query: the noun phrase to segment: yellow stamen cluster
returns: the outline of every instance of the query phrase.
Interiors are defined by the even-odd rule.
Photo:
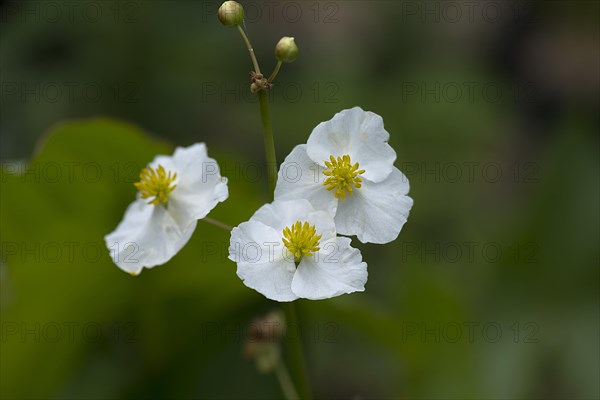
[[[335,158],[332,154],[330,157],[330,161],[325,161],[325,164],[328,169],[324,170],[323,174],[329,177],[322,183],[326,186],[327,190],[334,190],[334,195],[339,199],[344,200],[347,193],[351,196],[353,192],[353,188],[361,188],[362,177],[358,176],[362,174],[366,171],[363,169],[359,170],[359,163],[351,164],[350,155],[345,155]]]
[[[294,260],[297,264],[305,256],[312,256],[314,252],[320,251],[319,241],[323,235],[317,235],[315,226],[311,225],[307,222],[302,223],[298,221],[289,227],[286,227],[283,231],[284,238],[282,240],[287,249],[294,255]]]
[[[175,189],[176,185],[172,184],[175,180],[178,174],[170,172],[167,172],[162,165],[159,165],[157,169],[150,167],[143,169],[140,174],[140,182],[134,183],[135,186],[140,192],[142,200],[154,197],[149,203],[154,205],[167,204],[169,194]]]

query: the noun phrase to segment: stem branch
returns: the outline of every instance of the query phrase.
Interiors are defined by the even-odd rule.
[[[229,232],[234,228],[231,226],[209,217],[206,217],[201,220],[203,221],[217,227],[226,231]]]
[[[272,83],[273,79],[274,80],[278,73],[282,64],[281,60],[280,62],[279,60],[274,70],[271,75],[268,79],[268,83]]]
[[[275,368],[275,374],[277,378],[283,393],[286,400],[299,400],[300,398],[293,383],[287,370],[284,363],[280,360]]]
[[[254,68],[255,72],[258,74],[260,73],[260,69],[254,50],[250,41],[248,37],[243,29],[240,25],[237,25],[237,28],[245,43],[250,55]]]

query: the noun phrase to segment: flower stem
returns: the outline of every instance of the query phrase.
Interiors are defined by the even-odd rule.
[[[253,48],[248,37],[243,29],[240,25],[237,25],[237,28],[245,43],[250,55],[254,68],[255,71],[258,75],[260,72],[260,68]]]
[[[297,335],[294,340],[287,340],[287,347],[289,355],[291,374],[296,378],[296,382],[295,382],[300,398],[304,400],[313,398],[312,397],[307,377],[305,362],[303,355],[301,339],[301,335]],[[298,329],[300,327],[294,302],[289,302],[287,303],[283,303],[288,330],[293,329]]]
[[[281,60],[280,62],[279,60],[274,70],[271,75],[268,79],[268,83],[272,83],[273,79],[274,80],[278,73],[282,64]]]
[[[277,178],[277,167],[275,150],[274,145],[273,133],[268,104],[268,97],[265,90],[259,90],[258,93],[261,117],[264,130],[264,138],[265,154],[267,165],[267,172],[269,183],[269,188],[273,196]],[[255,71],[255,73],[260,74],[260,69],[254,50],[250,41],[244,30],[239,24],[237,28],[249,52]],[[281,63],[278,63],[272,77],[274,78],[278,71]]]
[[[231,226],[209,217],[206,217],[201,220],[203,221],[217,227],[226,231],[229,232],[234,228]]]
[[[293,383],[287,370],[284,363],[280,361],[275,368],[275,374],[277,378],[283,393],[286,400],[299,400],[300,398]]]
[[[269,189],[272,197],[273,196],[277,180],[277,164],[274,143],[273,131],[269,112],[268,97],[266,90],[260,90],[258,93],[261,117],[264,130],[264,144],[267,167],[267,172],[269,183]]]
[[[300,338],[297,339],[288,343],[288,350],[291,366],[291,372],[296,382],[296,387],[300,389],[297,393],[294,389],[293,393],[297,397],[289,397],[292,393],[289,388],[294,388],[293,382],[284,367],[279,367],[276,372],[284,393],[289,400],[298,398],[310,400],[312,398],[306,375],[306,371]],[[269,111],[268,96],[266,90],[259,90],[257,93],[259,100],[261,118],[264,131],[264,142],[265,154],[267,165],[267,172],[271,197],[273,197],[277,179],[277,165],[272,125]],[[245,43],[248,50],[256,73],[260,75],[260,68],[252,45],[248,37],[242,27],[238,24],[237,28]],[[293,303],[285,303],[284,306],[288,328],[294,329],[299,327],[295,306]],[[281,62],[278,62],[271,76],[268,80],[269,84],[275,78],[281,66]],[[287,376],[288,383],[282,383],[282,377],[284,382]],[[279,368],[284,368],[284,372],[280,371]],[[227,225],[219,223],[222,227]],[[212,223],[205,218],[206,222]]]

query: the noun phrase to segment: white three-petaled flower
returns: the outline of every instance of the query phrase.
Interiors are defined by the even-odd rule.
[[[139,274],[144,267],[149,268],[166,263],[187,243],[195,229],[197,220],[204,218],[218,203],[227,199],[228,195],[227,179],[220,176],[219,168],[215,160],[208,157],[205,143],[198,143],[186,148],[177,147],[173,156],[157,156],[140,175],[140,182],[135,184],[139,191],[137,198],[128,208],[121,222],[114,231],[105,237],[106,244],[110,251],[114,262],[123,270],[133,275]]]
[[[383,244],[395,240],[407,219],[414,200],[407,196],[409,189],[408,179],[401,171],[394,167],[396,152],[388,145],[389,134],[384,128],[383,119],[378,115],[357,107],[337,113],[331,120],[319,124],[312,132],[306,145],[297,145],[285,160],[280,169],[274,199],[283,200],[303,198],[308,200],[317,208],[329,211],[334,217],[337,233],[344,235],[356,235],[361,242]]]
[[[336,236],[335,224],[330,214],[321,210],[317,210],[306,200],[277,201],[262,206],[250,219],[232,230],[229,252],[229,258],[237,264],[237,274],[247,286],[256,290],[268,298],[278,301],[292,301],[298,298],[317,299],[331,298],[342,294],[363,291],[367,278],[367,264],[363,262],[360,251],[351,247],[349,238]]]

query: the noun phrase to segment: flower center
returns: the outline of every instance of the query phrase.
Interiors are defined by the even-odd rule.
[[[165,170],[163,166],[159,165],[157,169],[149,167],[143,169],[140,174],[140,182],[134,183],[135,186],[140,192],[142,200],[154,197],[148,204],[158,205],[161,204],[167,204],[169,194],[175,189],[176,185],[173,183],[177,176],[177,174]]]
[[[319,246],[319,241],[322,235],[317,235],[315,227],[307,222],[302,223],[298,220],[297,222],[283,230],[283,234],[284,238],[282,240],[287,249],[293,254],[295,263],[298,264],[303,256],[311,256],[320,249]]]
[[[336,198],[344,200],[347,193],[351,196],[353,192],[353,188],[360,188],[361,186],[362,178],[359,176],[364,173],[364,169],[359,170],[359,162],[351,164],[350,155],[345,155],[335,158],[332,154],[330,157],[330,161],[324,161],[327,169],[322,172],[327,177],[323,183],[328,190],[332,191]]]

